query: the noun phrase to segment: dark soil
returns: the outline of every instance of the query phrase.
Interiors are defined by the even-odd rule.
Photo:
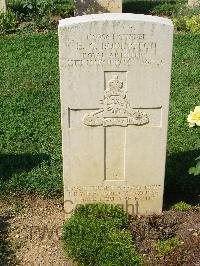
[[[156,215],[145,217],[134,217],[132,221],[131,227],[131,231],[136,245],[138,249],[143,256],[146,265],[200,265],[200,209],[196,207],[189,211],[185,212],[175,211],[171,210],[167,211],[164,211],[162,215]],[[160,256],[157,251],[155,245],[158,240],[166,240],[171,238],[175,237],[180,240],[181,245],[173,248],[170,253],[166,255]]]

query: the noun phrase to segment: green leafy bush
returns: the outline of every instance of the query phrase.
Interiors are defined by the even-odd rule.
[[[196,158],[197,163],[196,166],[190,168],[189,170],[189,174],[191,174],[195,176],[196,176],[200,175],[200,157]]]
[[[182,17],[175,18],[172,20],[175,28],[176,28],[177,31],[187,31],[186,22],[186,17],[184,16],[180,16]]]
[[[12,11],[8,9],[5,13],[1,13],[0,11],[0,33],[9,32],[13,30],[14,30],[17,25],[17,16]]]
[[[8,4],[9,8],[16,14],[17,14],[20,21],[30,21],[32,17],[32,14],[37,12],[37,8],[36,1],[32,0],[27,1],[25,0],[24,1],[20,0],[10,0]]]
[[[189,127],[192,128],[196,126],[199,127],[200,125],[200,106],[196,106],[194,109],[194,111],[190,111],[190,113],[187,118],[187,122],[189,123]],[[196,176],[200,175],[200,156],[197,158],[196,159],[197,163],[195,167],[191,167],[188,172],[190,173],[188,174],[194,174],[192,175]],[[200,27],[200,22],[199,25]],[[200,31],[200,28],[199,29]]]
[[[155,245],[157,251],[157,255],[160,257],[168,255],[173,251],[173,249],[180,247],[182,244],[182,242],[178,239],[176,237],[172,237],[172,238],[165,240],[158,240]]]
[[[162,15],[164,10],[164,14],[166,10],[168,14],[169,9],[170,11],[170,13],[175,12],[174,10],[176,10],[177,2],[182,4],[183,1],[178,0],[156,0],[152,1],[148,0],[124,0],[123,3],[123,12],[128,13],[148,14],[152,14],[153,13],[158,15]]]
[[[199,33],[200,31],[200,15],[195,15],[197,16],[193,16],[190,18],[186,19],[186,27],[190,32]]]
[[[174,204],[172,207],[173,210],[184,212],[189,210],[193,207],[189,204],[186,203],[182,201],[181,202]]]
[[[191,17],[187,16],[183,16],[173,19],[173,21],[175,28],[179,31],[187,31],[195,33],[199,33],[200,31],[200,15],[195,15]]]
[[[161,4],[153,8],[153,10],[151,12],[152,15],[158,15],[167,16],[171,16],[175,10],[175,5],[170,3],[165,3]]]
[[[113,266],[111,265],[119,266],[124,265],[129,266],[138,265],[142,265],[142,261],[141,257],[137,252],[133,243],[131,234],[128,230],[129,222],[129,218],[127,214],[125,214],[121,208],[116,206],[103,204],[87,204],[87,205],[78,207],[71,218],[64,223],[63,230],[62,239],[65,251],[69,257],[70,257],[81,265],[102,266]]]
[[[9,4],[10,9],[11,9],[20,16],[21,20],[25,21],[30,20],[39,16],[39,17],[44,16],[49,16],[47,15],[56,16],[54,15],[64,16],[73,15],[74,5],[73,1],[71,0],[11,0]]]
[[[186,16],[190,17],[195,15],[199,15],[200,13],[200,7],[196,6],[198,7],[191,8],[187,6],[189,5],[185,4],[187,3],[183,4],[179,3],[181,4],[177,4],[176,12],[173,13],[173,17],[177,17]]]
[[[9,10],[10,10],[6,17],[7,21],[0,24],[0,30],[2,27],[4,33],[9,32],[10,30],[14,31],[31,31],[48,30],[57,29],[58,19],[65,18],[73,15],[74,9],[74,5],[73,0],[10,0],[8,3]],[[1,15],[5,19],[5,15]],[[18,28],[15,26],[18,25]],[[9,29],[8,32],[7,28]],[[15,22],[17,23],[12,23]]]

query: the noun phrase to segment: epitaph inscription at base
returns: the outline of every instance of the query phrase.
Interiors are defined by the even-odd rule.
[[[141,15],[125,14],[103,14],[71,18],[60,21],[59,28],[60,68],[63,154],[63,164],[65,208],[66,213],[70,216],[75,207],[80,204],[103,202],[117,204],[132,214],[137,213],[143,214],[160,213],[162,209],[164,181],[169,98],[170,87],[173,28],[171,21],[167,19]]]

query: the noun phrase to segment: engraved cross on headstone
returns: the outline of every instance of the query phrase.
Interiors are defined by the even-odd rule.
[[[104,180],[125,180],[125,159],[126,137],[126,128],[131,125],[140,126],[147,125],[150,121],[148,114],[138,109],[131,108],[129,102],[127,98],[127,90],[124,86],[124,82],[119,79],[117,75],[113,75],[112,79],[108,80],[104,94],[104,98],[99,102],[102,104],[102,108],[98,109],[88,109],[93,111],[85,114],[82,119],[82,123],[86,126],[96,127],[103,126],[104,128]]]

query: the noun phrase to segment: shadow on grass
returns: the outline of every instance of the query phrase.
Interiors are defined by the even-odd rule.
[[[38,165],[45,161],[45,162],[50,163],[50,156],[46,154],[33,154],[28,153],[24,154],[0,154],[0,179],[7,179],[13,175],[13,174],[21,172],[27,172],[29,171]]]
[[[194,205],[199,203],[200,187],[200,176],[193,176],[188,173],[188,169],[193,166],[195,166],[195,160],[200,154],[200,150],[193,150],[191,151],[181,152],[172,154],[167,157],[166,166],[165,186],[164,201],[164,208],[167,208],[177,202],[184,201]]]
[[[138,0],[125,0],[123,4],[123,13],[127,13],[144,14],[150,14],[150,10],[151,12],[155,7],[164,3],[176,4],[176,1],[169,1],[171,0],[165,1],[161,1],[157,0],[153,1],[146,0],[142,1]]]
[[[0,215],[0,265],[8,265],[6,266],[16,265],[16,260],[15,253],[10,242],[7,239],[8,232],[8,228],[9,224],[8,221],[10,217],[6,215]]]

